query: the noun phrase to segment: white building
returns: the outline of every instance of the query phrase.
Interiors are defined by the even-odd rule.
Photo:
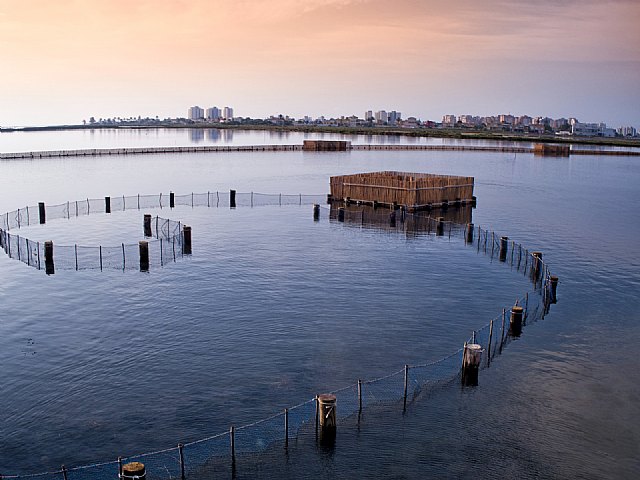
[[[221,116],[221,112],[220,109],[214,106],[207,109],[206,114],[207,121],[208,120],[215,121],[219,120]]]
[[[223,111],[222,112],[222,117],[226,120],[232,120],[234,117],[234,113],[233,108],[229,107],[224,107]]]
[[[571,134],[578,136],[586,136],[609,137],[615,137],[615,130],[606,126],[606,124],[602,123],[598,124],[594,123],[584,123],[576,122],[571,125]]]
[[[457,120],[456,115],[444,115],[442,119],[442,122],[443,126],[454,126],[457,122]]]
[[[188,113],[188,119],[193,120],[199,120],[204,119],[204,110],[198,106],[193,106],[189,108]]]
[[[632,137],[638,136],[637,135],[637,131],[634,127],[630,126],[626,126],[622,127],[618,127],[617,131],[619,135],[627,137],[627,136]]]
[[[378,123],[382,124],[386,124],[388,121],[388,114],[385,110],[380,110],[375,113],[375,121]]]

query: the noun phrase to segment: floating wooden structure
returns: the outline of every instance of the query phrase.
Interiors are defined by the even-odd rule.
[[[475,204],[475,197],[473,196],[474,178],[469,177],[442,175],[423,173],[411,173],[391,171],[376,172],[337,176],[330,177],[330,188],[329,203],[336,201],[344,202],[348,204],[355,203],[377,206],[386,206],[394,208],[401,206],[406,207],[408,211],[425,210],[438,207],[446,208],[451,205],[458,206],[462,204]]]
[[[546,156],[569,157],[570,155],[570,149],[569,145],[548,144],[544,143],[538,143],[534,145],[533,153],[537,156]]]
[[[347,141],[316,140],[303,140],[303,151],[346,151],[351,149],[351,142]]]

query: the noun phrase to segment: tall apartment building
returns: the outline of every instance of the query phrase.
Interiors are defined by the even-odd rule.
[[[453,126],[456,124],[457,120],[456,115],[444,115],[442,119],[442,122],[443,126]]]
[[[388,114],[385,110],[380,110],[375,113],[375,121],[378,123],[384,124],[388,122]]]
[[[206,116],[207,120],[215,121],[219,120],[221,116],[221,112],[219,108],[215,107],[209,107],[206,112]]]
[[[389,112],[388,117],[388,123],[392,124],[396,124],[401,118],[401,112],[398,112],[394,110],[394,111]]]
[[[229,107],[224,107],[222,113],[222,117],[227,120],[232,120],[234,117],[234,113],[233,108]]]
[[[370,121],[374,120],[374,116],[372,111],[366,111],[364,116],[364,120],[366,121]]]
[[[204,118],[204,110],[198,106],[193,106],[189,108],[188,113],[188,119],[193,120],[199,120]]]

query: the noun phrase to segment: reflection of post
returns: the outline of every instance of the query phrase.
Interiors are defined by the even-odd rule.
[[[144,217],[143,224],[144,236],[146,237],[150,237],[152,236],[151,225],[151,220],[152,216],[149,214],[145,214]]]

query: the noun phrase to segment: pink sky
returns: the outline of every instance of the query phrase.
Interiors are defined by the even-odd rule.
[[[364,115],[365,110],[394,109],[419,118],[440,120],[444,113],[486,115],[502,113],[576,117],[583,121],[640,126],[640,3],[636,0],[599,1],[583,0],[521,2],[517,0],[458,1],[408,0],[130,0],[0,0],[0,89],[0,125],[27,125],[80,122],[92,116],[185,116],[189,106],[234,106],[236,115],[258,117],[281,113],[296,116]]]

